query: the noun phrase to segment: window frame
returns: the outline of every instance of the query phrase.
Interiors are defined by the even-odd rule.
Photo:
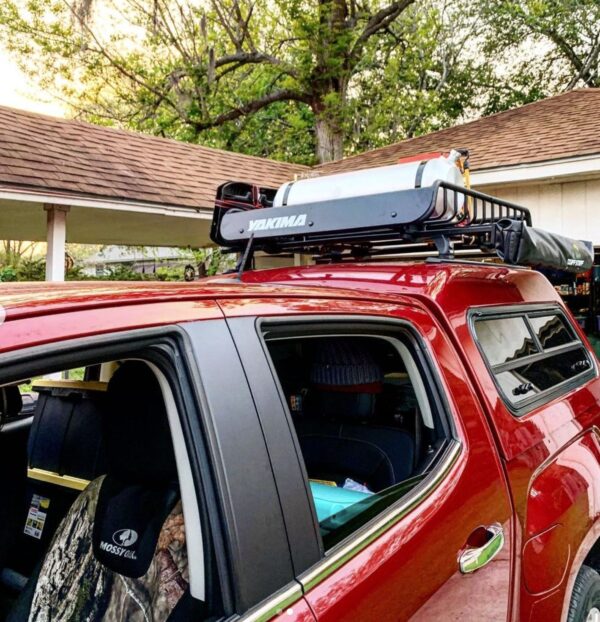
[[[409,492],[378,513],[327,550],[324,550],[313,502],[310,503],[322,557],[314,567],[302,574],[300,578],[305,589],[309,589],[323,580],[341,565],[359,553],[372,542],[394,526],[414,508],[428,498],[440,485],[462,452],[462,444],[458,436],[451,408],[431,351],[412,323],[406,320],[365,315],[358,316],[340,315],[328,315],[258,318],[254,326],[275,383],[290,430],[293,435],[304,473],[303,483],[310,499],[309,482],[289,407],[267,345],[267,331],[281,332],[281,338],[332,337],[354,334],[358,336],[388,339],[399,339],[407,345],[426,387],[430,390],[429,397],[431,409],[436,410],[446,439],[437,452],[431,473]]]
[[[497,307],[471,309],[468,313],[468,321],[469,331],[502,401],[511,414],[517,417],[522,417],[537,408],[543,406],[581,386],[599,375],[596,361],[581,338],[572,321],[559,304],[536,304],[534,305],[516,305]],[[555,355],[583,349],[590,364],[587,369],[572,377],[522,400],[514,404],[501,386],[497,378],[498,374],[532,363],[548,359]],[[495,365],[491,365],[483,346],[478,338],[475,325],[479,321],[513,318],[522,318],[538,351],[534,354]],[[544,349],[530,321],[530,317],[542,317],[551,315],[560,317],[573,336],[573,342]]]

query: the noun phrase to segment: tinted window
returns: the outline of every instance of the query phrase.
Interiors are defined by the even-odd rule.
[[[561,383],[571,379],[590,368],[590,362],[584,348],[573,350],[547,357],[498,374],[497,379],[507,398],[515,404],[538,393],[548,390]]]
[[[544,316],[530,317],[530,323],[543,348],[546,349],[570,343],[575,340],[575,336],[567,325],[563,317],[559,315],[546,315]]]
[[[519,359],[538,352],[528,328],[523,317],[511,317],[506,318],[477,321],[475,325],[475,329],[479,342],[492,366]]]
[[[525,314],[511,317],[482,319],[477,320],[474,327],[479,344],[492,369],[492,373],[505,400],[514,406],[519,406],[525,402],[589,371],[593,368],[588,352],[578,340],[575,332],[562,314],[556,312],[544,314]],[[532,336],[536,337],[538,346]]]

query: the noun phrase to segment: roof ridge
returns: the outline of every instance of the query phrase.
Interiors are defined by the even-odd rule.
[[[310,170],[311,166],[276,160],[270,158],[241,153],[194,143],[182,141],[174,138],[157,136],[134,130],[129,130],[117,127],[101,125],[78,119],[72,119],[60,117],[44,113],[40,113],[4,105],[0,105],[0,112],[3,110],[15,113],[18,115],[26,115],[33,118],[37,118],[42,117],[56,123],[67,125],[79,125],[97,131],[107,131],[127,136],[132,136],[145,140],[156,140],[161,142],[168,141],[168,142],[184,148],[205,150],[226,155],[229,157],[233,155],[287,167],[295,167]]]
[[[313,166],[312,170],[319,170],[338,163],[351,161],[356,158],[363,157],[368,154],[377,153],[387,150],[393,150],[396,146],[407,144],[425,137],[429,137],[442,134],[458,128],[462,128],[492,119],[501,115],[505,115],[517,113],[525,108],[541,104],[567,96],[571,96],[575,93],[600,92],[600,87],[580,87],[542,99],[531,102],[505,110],[471,120],[417,136],[410,137],[397,142],[372,149],[343,158]]]

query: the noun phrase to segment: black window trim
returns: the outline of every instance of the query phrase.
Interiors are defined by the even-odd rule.
[[[312,335],[317,336],[353,332],[362,335],[388,337],[395,331],[408,340],[427,387],[431,389],[432,407],[436,408],[442,421],[447,439],[436,456],[436,463],[430,474],[418,485],[406,495],[393,503],[324,553],[321,559],[297,578],[305,591],[313,588],[396,524],[429,496],[443,482],[462,452],[462,444],[458,436],[451,408],[432,354],[424,340],[412,324],[406,320],[366,315],[341,315],[328,315],[277,316],[268,318],[257,318],[256,329],[273,375],[277,382],[277,390],[285,406],[284,411],[292,429],[291,416],[266,344],[266,334],[269,329],[278,331],[290,337]],[[308,487],[308,479],[303,483]]]
[[[596,360],[579,336],[572,322],[559,304],[555,303],[538,303],[532,304],[503,306],[484,308],[476,308],[468,310],[468,323],[470,332],[501,399],[510,413],[516,417],[522,417],[537,408],[547,404],[556,399],[583,385],[598,375],[598,370]],[[517,403],[512,403],[497,381],[496,374],[500,373],[565,352],[573,351],[583,348],[590,364],[589,368],[570,378]],[[503,319],[512,317],[518,317],[523,319],[538,350],[535,354],[530,355],[501,364],[491,365],[477,336],[475,325],[478,320]],[[545,349],[542,346],[529,320],[530,317],[540,317],[548,315],[559,315],[567,326],[574,340],[570,343]]]

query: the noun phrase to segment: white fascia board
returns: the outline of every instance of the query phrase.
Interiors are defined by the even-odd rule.
[[[600,175],[600,155],[595,155],[512,166],[476,171],[471,172],[471,182],[473,186],[481,186],[536,181],[551,179],[559,179],[565,177],[595,174]]]
[[[174,206],[166,206],[126,200],[115,200],[100,198],[98,199],[67,194],[14,189],[0,186],[0,199],[17,201],[99,209],[103,209],[152,214],[162,214],[168,216],[208,220],[212,219],[212,209],[202,208],[189,208]]]

